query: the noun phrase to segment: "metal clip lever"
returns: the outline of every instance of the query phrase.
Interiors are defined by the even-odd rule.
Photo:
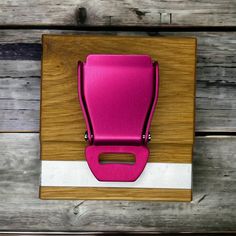
[[[147,162],[149,154],[147,143],[150,138],[149,131],[151,121],[154,111],[158,96],[158,65],[152,62],[151,58],[146,55],[89,55],[84,63],[80,62],[78,65],[78,88],[79,98],[87,128],[87,137],[89,144],[86,148],[85,154],[87,162],[92,172],[97,179],[101,181],[135,181],[141,174]],[[103,164],[99,163],[99,155],[105,153],[131,153],[135,155],[135,164],[130,164],[111,163]]]

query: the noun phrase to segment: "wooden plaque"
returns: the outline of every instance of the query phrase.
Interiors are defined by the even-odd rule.
[[[80,199],[155,200],[178,201],[191,201],[191,179],[192,151],[194,139],[195,84],[196,50],[196,38],[160,37],[140,37],[100,36],[76,36],[43,35],[42,77],[41,96],[41,126],[40,135],[42,168],[40,192],[40,199]],[[85,61],[87,54],[148,54],[159,63],[160,77],[158,102],[151,126],[152,139],[149,145],[150,151],[149,162],[139,180],[135,183],[109,183],[97,181],[89,171],[85,161],[84,151],[86,144],[84,140],[84,133],[86,129],[84,120],[78,99],[77,86],[77,61]],[[124,160],[129,160],[130,156],[122,156]],[[117,158],[111,155],[109,159]]]

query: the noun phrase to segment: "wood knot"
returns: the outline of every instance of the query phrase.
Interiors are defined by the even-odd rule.
[[[76,20],[78,24],[84,24],[87,18],[87,9],[85,7],[81,7],[77,9],[76,12]]]
[[[139,10],[138,8],[131,8],[131,12],[132,10],[137,16],[139,20],[143,20],[142,19],[146,14],[147,12]]]

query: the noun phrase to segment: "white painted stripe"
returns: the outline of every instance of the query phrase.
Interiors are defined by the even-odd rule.
[[[101,182],[96,179],[91,172],[88,166],[86,161],[42,161],[41,182],[41,186],[50,186],[67,187],[71,186],[76,187],[119,187],[142,188],[168,188],[187,189],[191,189],[192,175],[192,164],[172,163],[147,163],[146,167],[140,177],[134,182]]]

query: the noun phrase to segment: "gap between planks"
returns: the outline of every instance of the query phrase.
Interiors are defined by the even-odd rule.
[[[70,30],[81,32],[87,31],[87,32],[91,31],[92,32],[105,32],[109,33],[109,31],[118,32],[122,31],[123,32],[149,32],[147,33],[156,32],[187,32],[185,33],[192,32],[236,32],[236,26],[170,26],[166,25],[148,26],[91,26],[76,26],[70,25],[72,26],[50,25],[47,26],[43,25],[0,25],[0,30],[55,30],[72,31]]]

